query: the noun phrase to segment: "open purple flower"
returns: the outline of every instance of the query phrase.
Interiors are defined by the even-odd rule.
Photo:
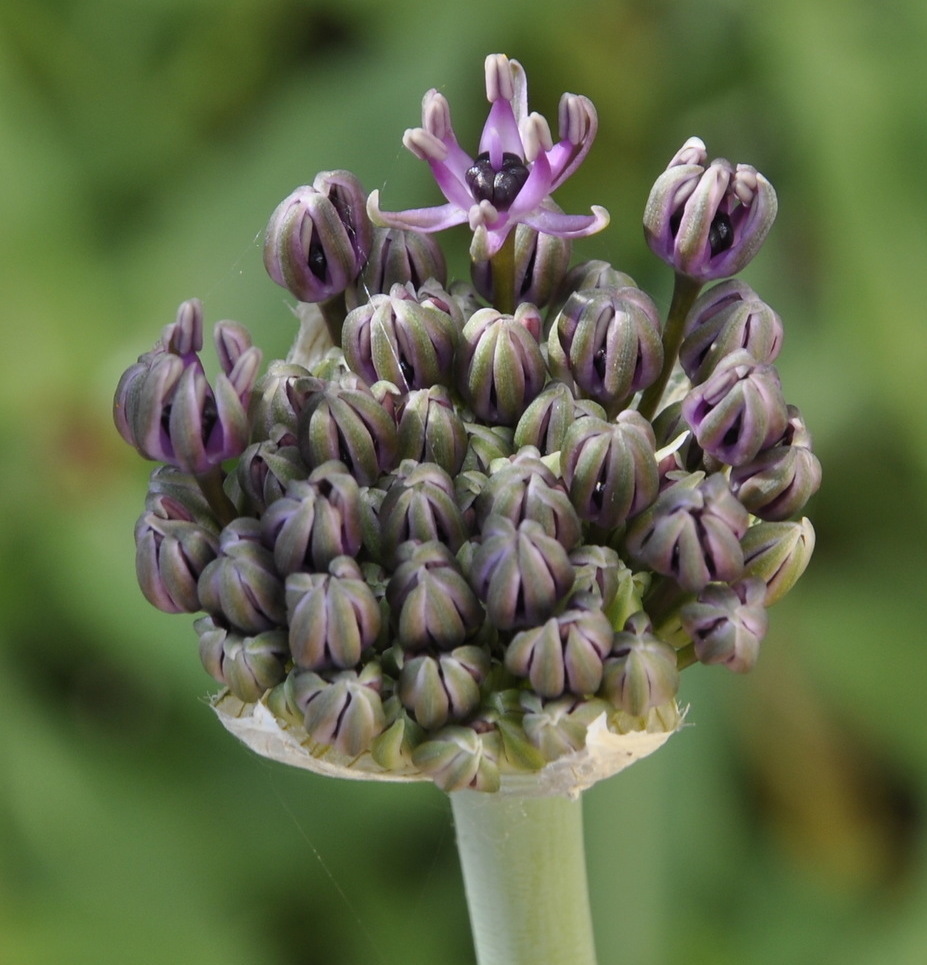
[[[543,233],[565,238],[585,237],[606,227],[610,217],[603,207],[593,206],[591,215],[564,215],[549,199],[550,194],[577,169],[588,152],[597,131],[597,115],[591,102],[583,96],[565,93],[559,104],[559,141],[554,144],[548,123],[540,114],[527,112],[527,85],[522,65],[500,53],[486,57],[485,68],[487,97],[491,105],[475,159],[459,146],[452,127],[448,100],[434,88],[423,97],[422,127],[405,131],[404,146],[429,164],[447,205],[388,213],[380,210],[378,192],[372,192],[368,200],[368,214],[375,224],[432,233],[467,222],[474,233],[470,251],[472,259],[485,262],[499,251],[512,228],[520,222]]]

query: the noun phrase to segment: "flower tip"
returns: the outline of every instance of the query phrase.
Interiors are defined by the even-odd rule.
[[[707,159],[707,151],[705,143],[701,138],[693,136],[688,138],[680,149],[668,164],[667,169],[683,165],[704,165]]]
[[[486,95],[488,101],[492,104],[499,100],[511,101],[514,96],[513,62],[504,54],[492,54],[487,56],[485,63]]]
[[[386,227],[379,205],[379,191],[374,189],[368,197],[366,206],[367,214],[373,224],[379,227]]]
[[[549,125],[545,118],[537,112],[532,112],[521,126],[520,132],[526,161],[530,163],[535,161],[541,153],[548,153],[553,147],[553,141]]]
[[[405,131],[403,138],[403,145],[420,160],[442,162],[447,156],[448,150],[436,130],[421,128],[413,128]]]

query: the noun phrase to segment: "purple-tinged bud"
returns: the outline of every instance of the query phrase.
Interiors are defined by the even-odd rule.
[[[591,415],[604,419],[607,415],[602,407],[590,400],[576,399],[568,385],[559,381],[553,381],[548,383],[521,416],[515,430],[514,441],[516,447],[533,446],[545,455],[560,451],[568,428],[578,419]]]
[[[723,278],[737,273],[753,258],[769,232],[777,212],[777,198],[771,184],[751,166],[718,159],[706,166],[707,156],[704,143],[699,138],[690,138],[672,160],[651,191],[643,218],[645,237],[651,250],[679,274],[701,282]]]
[[[532,519],[540,523],[548,535],[554,537],[568,550],[576,546],[581,539],[581,523],[562,484],[541,459],[538,451],[532,447],[524,447],[505,464],[494,468],[475,505],[478,522],[482,523],[491,515],[505,516],[517,526],[522,520]]]
[[[196,299],[181,304],[175,323],[166,327],[158,345],[124,373],[115,392],[113,413],[116,426],[123,438],[146,458],[166,463],[196,475],[203,475],[227,459],[240,455],[247,445],[249,430],[247,411],[261,358],[259,349],[245,345],[247,336],[243,329],[230,323],[218,323],[214,332],[220,357],[232,367],[217,376],[214,388],[209,385],[197,354],[202,346],[202,306]]]
[[[288,486],[284,496],[269,507],[261,520],[263,542],[273,551],[275,565],[282,576],[301,570],[324,571],[332,560],[343,555],[354,557],[362,546],[360,492],[357,483],[340,462],[332,461],[318,467],[304,480],[293,480]]]
[[[399,406],[397,414],[398,438],[398,458],[426,462],[436,463],[452,476],[456,475],[462,467],[467,452],[469,440],[465,426],[457,412],[448,391],[442,386],[435,385],[430,388],[411,391]]]
[[[347,293],[348,308],[352,309],[362,305],[376,295],[389,292],[396,283],[403,286],[410,284],[417,289],[430,279],[442,286],[447,283],[447,269],[444,254],[436,238],[431,235],[409,230],[374,227],[369,255],[362,271]]]
[[[465,322],[465,316],[458,299],[437,280],[433,278],[429,278],[415,289],[415,296],[422,306],[436,309],[451,316],[458,330],[462,330]]]
[[[194,521],[181,504],[167,497],[161,496],[149,501],[156,507],[147,511],[138,519],[135,528],[136,558],[136,573],[139,584],[146,599],[158,609],[168,613],[194,613],[202,609],[197,588],[197,582],[204,568],[216,558],[219,545],[218,532],[215,527]]]
[[[366,211],[366,198],[358,178],[346,171],[321,172],[311,185],[298,188],[279,204],[272,215],[267,227],[264,244],[264,265],[272,280],[288,290],[302,302],[321,302],[343,293],[358,275],[367,258],[371,246],[372,230]]]
[[[560,285],[569,266],[572,245],[569,239],[538,232],[524,224],[518,224],[515,229],[514,270],[514,288],[516,303],[530,303],[539,307],[545,306]],[[478,292],[490,303],[495,302],[491,261],[471,261],[471,277]]]
[[[285,667],[290,658],[286,630],[271,630],[251,636],[243,636],[217,625],[211,616],[194,621],[194,628],[199,636],[200,657],[204,667],[215,680],[227,686],[234,695],[246,703],[256,702],[269,690],[281,682],[285,676]]]
[[[398,643],[404,650],[415,651],[427,648],[450,650],[461,645],[479,629],[484,620],[484,611],[463,574],[452,552],[442,543],[432,541],[417,544],[405,543],[398,554],[400,560],[387,587],[386,594]]]
[[[380,608],[356,561],[345,555],[330,561],[327,573],[291,573],[286,580],[286,598],[289,626],[289,647],[296,665],[302,669],[319,670],[331,668],[348,669],[358,664],[364,651],[375,643],[381,628]]]
[[[270,437],[263,441],[252,445],[245,450],[236,467],[236,478],[241,491],[252,511],[258,514],[263,513],[269,505],[281,498],[290,482],[306,478],[308,470],[299,453],[294,435],[286,426],[276,425],[271,431]]]
[[[623,631],[615,633],[611,654],[605,663],[601,693],[613,706],[635,717],[641,717],[654,708],[664,705],[674,699],[678,689],[679,677],[675,650],[654,635],[646,614],[641,611],[629,619]]]
[[[397,693],[403,705],[425,730],[436,730],[450,721],[462,721],[478,707],[481,699],[480,686],[490,671],[490,658],[480,647],[465,646],[437,656],[423,655],[405,661],[399,675]]]
[[[223,623],[228,623],[244,634],[255,634],[280,627],[286,623],[286,612],[283,585],[275,569],[272,553],[260,543],[260,522],[247,516],[235,520],[222,530],[219,540],[219,556],[205,567],[198,580],[198,592],[203,610]]]
[[[637,287],[632,277],[614,268],[610,263],[600,260],[588,260],[572,267],[565,276],[554,298],[548,306],[547,320],[553,320],[574,292],[590,289]]]
[[[677,482],[661,494],[652,508],[632,521],[627,534],[627,547],[632,557],[659,573],[674,579],[687,591],[696,592],[711,582],[736,580],[744,570],[744,554],[740,542],[749,524],[749,514],[731,492],[723,475],[714,473],[693,486],[689,479]]]
[[[606,529],[614,528],[645,509],[657,496],[659,481],[654,447],[655,443],[652,426],[635,410],[625,410],[611,423],[592,417],[576,421],[566,433],[561,454],[561,472],[572,502],[582,519]]]
[[[161,465],[154,468],[149,477],[148,490],[145,501],[145,509],[163,518],[180,519],[197,522],[208,529],[215,529],[217,525],[214,514],[194,476],[169,465]]]
[[[566,550],[560,542],[546,534],[540,524],[532,520],[524,520],[516,527],[508,518],[492,516],[483,527],[482,542],[473,553],[469,575],[471,585],[485,605],[492,624],[502,630],[540,625],[549,617],[559,602],[569,593],[574,581],[574,572]]]
[[[316,467],[330,460],[337,460],[345,464],[360,485],[374,485],[381,473],[391,470],[395,462],[398,439],[395,423],[389,414],[368,391],[343,388],[330,384],[309,396],[300,415],[297,428],[297,437],[301,455],[309,467]]]
[[[598,597],[600,608],[606,610],[615,598],[623,581],[631,576],[630,571],[615,551],[609,547],[595,544],[585,544],[570,552],[570,560],[575,570],[574,593],[591,593]]]
[[[474,422],[464,422],[468,438],[468,447],[460,472],[475,471],[486,474],[492,462],[497,459],[509,457],[514,452],[512,428],[504,426],[487,426]]]
[[[815,533],[810,521],[804,517],[800,521],[788,522],[762,522],[752,525],[741,541],[745,563],[743,577],[754,577],[762,580],[766,587],[765,606],[769,607],[783,597],[796,583],[808,565],[815,545]]]
[[[472,316],[464,327],[458,351],[458,386],[477,418],[494,425],[514,426],[526,408],[542,389],[547,379],[547,369],[538,343],[529,330],[510,315],[503,315],[493,309],[482,309]]]
[[[527,677],[534,691],[542,697],[551,698],[559,697],[566,691],[579,696],[594,694],[602,682],[603,662],[611,648],[613,633],[611,625],[602,611],[573,609],[547,620],[543,625],[524,630],[516,634],[506,649],[505,667],[518,677]]]
[[[738,350],[746,350],[758,363],[772,363],[778,355],[783,341],[783,327],[780,317],[745,283],[737,279],[728,279],[705,292],[696,300],[686,318],[684,330],[685,337],[680,349],[679,357],[682,367],[694,384],[704,381],[723,358]]]
[[[573,292],[552,324],[548,339],[548,355],[551,374],[554,378],[576,386],[581,394],[596,401],[609,412],[615,412],[636,392],[649,386],[661,372],[663,360],[660,314],[651,299],[638,289],[629,287],[622,289],[595,289]]]
[[[694,387],[683,400],[682,413],[702,449],[724,464],[736,466],[749,462],[762,450],[772,445],[782,437],[788,422],[788,414],[777,371],[772,364],[759,364],[746,351],[737,351],[723,359],[704,383]]]
[[[731,473],[731,488],[735,495],[752,514],[768,521],[781,521],[796,515],[820,486],[822,475],[821,464],[812,451],[810,435],[797,408],[789,405],[789,422],[782,440],[775,446],[762,452],[753,461],[734,468]]]
[[[489,753],[484,742],[485,735],[477,734],[472,728],[451,725],[442,729],[431,739],[423,742],[413,751],[413,763],[433,780],[436,785],[446,792],[467,789],[489,792],[497,791],[501,783],[498,766]]]
[[[348,365],[370,385],[381,379],[392,382],[403,392],[418,388],[427,388],[436,384],[450,384],[455,350],[459,336],[459,329],[449,314],[437,308],[419,304],[411,290],[401,285],[394,285],[388,294],[375,294],[369,302],[349,313],[345,320],[342,335],[342,346]]]
[[[277,360],[270,363],[266,372],[258,381],[252,394],[250,416],[253,442],[260,442],[270,437],[276,425],[281,425],[295,434],[299,414],[312,388],[319,389],[326,383],[322,380],[312,379],[309,371],[301,366]]]
[[[767,630],[768,619],[764,603],[766,587],[762,580],[748,578],[728,585],[719,583],[710,584],[701,591],[695,601],[683,605],[680,611],[680,622],[692,640],[698,660],[704,664],[723,664],[732,672],[745,673],[754,667],[758,656],[760,644]]]
[[[382,672],[378,664],[370,663],[360,672],[345,670],[332,675],[331,680],[309,671],[291,673],[287,680],[292,702],[304,712],[304,726],[312,741],[324,747],[331,747],[341,754],[354,758],[369,750],[373,741],[386,727],[386,718],[380,693],[382,682]]]
[[[444,543],[454,554],[468,537],[468,531],[456,502],[454,484],[446,471],[434,463],[414,464],[408,459],[400,465],[401,475],[391,484],[380,510],[380,518],[383,561],[389,565],[394,559],[398,548],[407,541],[427,542],[434,541]]]
[[[532,692],[522,691],[520,696],[523,710],[522,726],[528,742],[539,750],[546,761],[553,761],[564,755],[580,750],[585,746],[588,728],[591,723],[609,709],[605,703],[595,699],[578,700],[575,696],[570,695],[551,701],[546,701]]]

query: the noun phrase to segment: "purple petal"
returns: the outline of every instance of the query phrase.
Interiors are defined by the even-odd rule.
[[[497,100],[492,105],[483,129],[479,146],[479,153],[488,152],[491,164],[497,171],[502,167],[503,153],[512,153],[524,159],[524,150],[518,125],[510,102],[506,100]]]
[[[380,210],[378,192],[374,190],[368,199],[368,214],[374,223],[382,226],[427,232],[442,230],[467,222],[468,212],[457,205],[450,204],[427,208],[411,209],[400,212],[385,212]]]

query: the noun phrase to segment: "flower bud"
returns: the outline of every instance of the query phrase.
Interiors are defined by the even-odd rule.
[[[270,219],[264,240],[264,265],[271,278],[302,302],[321,302],[341,294],[356,277],[367,258],[371,243],[371,226],[366,213],[366,197],[358,178],[346,171],[321,172],[311,185],[298,188],[279,204]]]
[[[741,542],[745,563],[743,577],[757,577],[766,585],[765,606],[769,607],[783,597],[796,583],[808,565],[815,545],[815,533],[809,519],[804,518],[794,522],[761,522],[754,525],[747,531]]]
[[[277,425],[283,426],[288,432],[295,433],[299,414],[311,388],[320,389],[325,382],[311,378],[309,371],[301,366],[277,360],[270,363],[264,376],[259,379],[252,394],[250,416],[253,441],[260,442],[270,437]]]
[[[690,137],[655,183],[648,200],[643,219],[646,240],[652,251],[679,274],[703,282],[736,274],[752,259],[769,232],[777,212],[777,198],[771,184],[751,166],[718,159],[706,166],[707,155],[703,141]]]
[[[362,305],[376,295],[389,292],[394,285],[411,285],[417,289],[431,278],[442,286],[448,281],[445,257],[440,245],[432,235],[409,230],[384,228],[374,226],[369,255],[362,271],[347,293],[348,307],[352,309]]]
[[[242,455],[236,467],[236,478],[241,491],[253,512],[262,514],[269,505],[281,498],[290,482],[306,478],[308,470],[299,453],[294,435],[284,425],[277,425],[271,431],[270,437],[261,442],[251,445]]]
[[[789,406],[789,423],[782,440],[775,446],[762,452],[750,462],[734,468],[731,473],[731,488],[735,495],[751,513],[765,520],[776,521],[788,519],[798,513],[820,486],[822,473],[820,462],[811,450],[811,440],[800,414],[795,406]]]
[[[330,562],[327,573],[291,573],[286,580],[286,599],[289,627],[289,646],[297,667],[310,670],[333,668],[346,669],[353,667],[360,661],[363,651],[374,644],[380,631],[381,617],[379,605],[364,579],[357,563],[348,556],[340,556]]]
[[[283,498],[275,502],[262,517],[262,537],[265,544],[272,549],[277,570],[283,576],[299,570],[324,571],[336,556],[356,556],[362,544],[359,486],[341,463],[332,461],[315,468],[306,481],[296,479],[290,483]]]
[[[704,466],[703,451],[698,445],[688,424],[682,416],[682,400],[672,403],[661,410],[652,423],[657,451],[658,469],[661,491],[680,479],[700,470]]]
[[[286,612],[282,584],[274,566],[272,553],[260,543],[260,522],[255,519],[244,517],[235,520],[222,530],[219,540],[219,556],[204,568],[197,584],[202,609],[222,622],[227,622],[244,634],[255,634],[284,625]]]
[[[547,535],[540,524],[532,520],[525,520],[516,526],[506,517],[492,516],[483,525],[482,542],[473,553],[469,574],[471,586],[486,606],[492,625],[501,630],[540,625],[550,616],[557,604],[572,588],[574,573],[565,548],[555,539]]]
[[[360,673],[349,669],[335,674],[330,681],[315,673],[306,671],[291,674],[288,680],[293,696],[293,702],[304,711],[304,726],[312,741],[324,747],[329,747],[346,756],[353,758],[369,750],[374,740],[386,727],[386,719],[380,694],[382,674],[376,663],[367,665]]]
[[[564,755],[580,750],[585,746],[588,727],[608,706],[595,699],[578,700],[573,694],[548,702],[530,691],[522,691],[521,702],[525,712],[521,722],[524,732],[531,745],[538,748],[546,761],[553,761]]]
[[[436,463],[453,477],[459,472],[466,456],[469,441],[465,426],[457,412],[448,392],[444,387],[436,385],[426,389],[415,390],[407,394],[399,407],[397,415],[398,437],[398,458]]]
[[[641,611],[629,619],[623,631],[615,634],[611,654],[605,663],[601,694],[616,708],[635,717],[643,716],[652,709],[670,702],[677,694],[679,678],[675,650],[655,636],[645,613]]]
[[[152,501],[157,509],[144,512],[135,525],[136,559],[136,572],[139,584],[145,597],[153,606],[167,613],[196,612],[202,609],[196,585],[203,570],[217,556],[219,544],[217,529],[194,521],[181,504],[164,496]]]
[[[573,550],[570,554],[570,559],[575,571],[574,593],[591,593],[598,597],[600,608],[604,611],[609,607],[617,595],[620,586],[626,578],[631,579],[630,571],[615,551],[609,547],[595,544],[585,544]]]
[[[489,792],[498,791],[500,784],[498,766],[487,751],[481,735],[466,727],[452,725],[443,728],[431,739],[423,742],[413,751],[413,762],[421,771],[429,776],[439,788],[447,792],[469,788]]]
[[[514,426],[526,408],[542,389],[547,377],[547,369],[538,343],[531,333],[512,316],[501,314],[493,309],[483,309],[474,314],[464,327],[458,353],[458,386],[465,399],[478,418],[493,425]]]
[[[227,686],[234,695],[246,703],[256,702],[269,690],[285,678],[285,668],[290,656],[287,644],[287,636],[284,630],[271,630],[252,636],[242,636],[217,625],[211,617],[203,617],[194,622],[194,628],[199,635],[201,660],[205,669],[217,681]]]
[[[547,384],[541,392],[527,408],[519,420],[515,430],[514,440],[516,447],[533,446],[545,455],[560,451],[568,428],[578,419],[590,415],[605,419],[605,411],[596,403],[590,400],[576,399],[566,383],[559,381],[552,381]]]
[[[590,289],[637,287],[634,281],[629,275],[614,268],[610,263],[600,260],[589,260],[575,265],[567,272],[560,285],[555,297],[548,306],[547,319],[554,319],[574,292]]]
[[[768,619],[764,605],[766,586],[761,580],[748,578],[729,585],[718,583],[709,584],[699,593],[697,600],[683,605],[679,612],[682,626],[693,641],[697,658],[704,664],[722,664],[732,671],[740,673],[749,671],[756,663],[760,644],[767,630]]]
[[[506,649],[505,660],[506,668],[517,676],[528,678],[534,691],[542,697],[553,698],[561,696],[566,691],[582,697],[598,691],[602,679],[603,661],[611,648],[613,632],[611,625],[601,610],[568,610],[558,616],[550,618],[541,626],[529,628],[516,634]]]
[[[514,452],[512,429],[504,426],[487,426],[474,422],[464,422],[468,438],[468,445],[461,472],[472,471],[486,473],[493,460],[510,456]]]
[[[213,511],[194,476],[181,471],[170,465],[159,465],[154,468],[149,477],[148,489],[145,501],[145,509],[163,518],[182,519],[197,522],[207,528],[214,529],[217,525]]]
[[[737,351],[723,359],[705,382],[694,387],[683,400],[682,413],[702,449],[724,464],[736,466],[749,462],[762,450],[772,445],[782,436],[789,419],[778,375],[773,365],[757,363],[746,351]]]
[[[508,517],[517,526],[523,519],[532,519],[540,523],[548,535],[556,539],[568,550],[577,545],[581,536],[580,520],[562,484],[540,458],[538,451],[531,446],[522,449],[506,463],[494,469],[476,502],[477,520],[481,523],[493,514]]]
[[[397,691],[400,699],[419,724],[428,731],[443,727],[448,721],[462,721],[480,705],[480,685],[490,670],[489,656],[478,646],[464,646],[438,656],[418,656],[405,661],[400,672]]]
[[[438,308],[419,304],[412,291],[401,285],[394,285],[388,294],[377,294],[367,303],[350,312],[345,320],[342,335],[342,349],[349,366],[369,384],[382,380],[392,382],[403,392],[418,388],[427,388],[436,384],[450,384],[453,359],[459,331],[451,316]]]
[[[330,460],[337,460],[345,464],[360,485],[373,485],[382,472],[388,471],[394,466],[398,440],[395,423],[388,413],[367,390],[341,388],[330,384],[309,396],[299,417],[297,436],[300,452],[309,467],[316,467]]]
[[[712,581],[730,581],[738,578],[744,570],[744,553],[739,542],[747,531],[750,516],[732,494],[723,475],[714,473],[693,486],[688,480],[677,482],[662,493],[652,508],[634,520],[628,530],[627,547],[631,555],[658,573],[674,578],[683,589],[694,593]]]
[[[453,650],[474,634],[482,624],[484,616],[483,609],[466,580],[452,552],[442,543],[431,541],[417,544],[405,543],[398,554],[400,561],[387,586],[386,595],[399,644],[404,650],[413,651],[433,647],[443,650]]]
[[[574,384],[583,395],[596,401],[609,412],[616,412],[632,394],[649,386],[660,373],[663,361],[660,316],[652,300],[637,288],[597,289],[573,292],[551,327],[548,339],[549,367],[554,378]]]
[[[620,525],[650,505],[657,496],[659,482],[654,447],[655,442],[652,427],[640,414],[632,409],[620,413],[613,424],[591,417],[574,422],[565,435],[561,457],[561,472],[572,502],[582,519],[607,529]]]
[[[783,328],[780,316],[760,299],[749,285],[737,279],[728,279],[705,292],[695,301],[685,321],[684,338],[679,355],[681,365],[694,384],[705,380],[723,358],[739,350],[746,350],[758,363],[772,363],[778,356],[783,337]]]
[[[569,265],[572,244],[568,239],[537,231],[524,224],[518,224],[515,229],[514,272],[515,298],[517,303],[530,303],[539,307],[545,306],[561,283]],[[478,292],[491,304],[495,302],[491,261],[471,261],[471,277]]]
[[[217,376],[214,388],[209,385],[197,353],[202,347],[202,307],[196,299],[181,304],[175,324],[166,327],[158,345],[124,373],[115,392],[113,413],[116,426],[123,438],[145,458],[167,463],[195,475],[202,475],[228,459],[239,455],[247,447],[249,428],[247,410],[261,357],[259,349],[245,345],[249,340],[243,329],[236,325],[227,340],[224,333],[233,323],[217,323],[214,337],[222,361],[232,367]]]
[[[408,469],[403,478],[397,478],[390,487],[380,509],[382,551],[384,562],[389,563],[394,559],[397,549],[406,541],[430,542],[435,541],[443,543],[455,554],[468,535],[461,513],[456,503],[454,485],[449,475],[435,463],[414,464],[407,460],[400,467]]]

